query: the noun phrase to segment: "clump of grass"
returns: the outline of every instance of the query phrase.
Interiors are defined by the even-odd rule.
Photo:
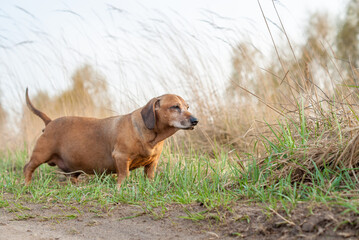
[[[276,125],[267,124],[272,134],[268,135],[262,135],[262,142],[267,151],[267,156],[259,159],[257,163],[260,169],[266,172],[271,172],[270,184],[274,184],[281,179],[288,178],[293,183],[299,183],[309,185],[313,185],[317,180],[323,183],[323,189],[330,189],[355,190],[359,182],[357,176],[359,172],[359,134],[356,127],[350,127],[356,120],[355,115],[350,105],[339,105],[342,112],[341,114],[335,102],[330,102],[330,108],[320,107],[319,115],[315,115],[306,113],[310,108],[305,109],[303,104],[301,104],[297,115],[287,115],[287,119],[278,121]]]

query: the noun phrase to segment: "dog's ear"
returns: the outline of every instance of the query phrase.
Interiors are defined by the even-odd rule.
[[[153,130],[155,126],[156,122],[156,116],[155,111],[158,106],[159,108],[159,103],[160,99],[156,98],[153,98],[145,105],[141,111],[141,115],[145,125],[148,129]]]

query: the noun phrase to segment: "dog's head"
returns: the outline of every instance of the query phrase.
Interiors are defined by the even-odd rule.
[[[189,107],[187,103],[179,96],[171,94],[167,94],[156,98],[151,99],[141,110],[141,115],[146,127],[152,131],[156,126],[163,127],[171,127],[179,129],[191,130],[198,124],[198,119],[193,116],[188,110]]]

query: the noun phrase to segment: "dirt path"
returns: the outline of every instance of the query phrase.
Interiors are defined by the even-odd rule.
[[[21,212],[10,212],[3,209],[0,212],[0,239],[57,239],[63,240],[68,239],[151,239],[208,239],[212,237],[216,237],[215,233],[209,233],[202,231],[200,226],[196,225],[190,220],[178,218],[179,212],[174,208],[166,216],[156,220],[153,214],[145,214],[142,208],[134,206],[117,206],[111,210],[104,210],[99,212],[92,209],[81,209],[81,214],[74,208],[59,206],[54,206],[50,208],[44,208],[40,205],[31,205],[29,210],[25,210]],[[82,208],[77,205],[77,209]]]
[[[26,204],[20,207],[15,205],[0,209],[0,239],[55,239],[87,239],[178,239],[232,239],[236,238],[249,239],[359,239],[359,222],[358,214],[351,213],[343,214],[341,208],[331,208],[306,204],[298,206],[289,217],[283,212],[277,212],[269,208],[264,208],[257,205],[250,205],[240,204],[234,205],[227,209],[217,209],[209,211],[199,204],[188,206],[173,205],[166,207],[166,212],[159,208],[145,211],[143,207],[130,205],[114,205],[106,209],[101,209],[89,206],[73,205],[56,205]],[[181,216],[190,216],[194,219],[202,219],[197,221],[182,218]]]

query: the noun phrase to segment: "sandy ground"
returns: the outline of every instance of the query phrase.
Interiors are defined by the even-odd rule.
[[[22,210],[15,208],[8,207],[0,209],[0,239],[57,239],[153,239],[233,239],[237,238],[248,239],[359,239],[359,215],[353,213],[343,214],[341,208],[330,208],[322,206],[302,205],[298,206],[289,217],[282,212],[277,212],[259,205],[237,204],[225,209],[214,209],[203,214],[206,209],[199,204],[188,206],[170,205],[164,213],[160,208],[145,212],[143,207],[138,206],[118,204],[106,209],[101,209],[93,207],[76,205],[59,205],[23,204],[27,206]],[[193,213],[202,212],[205,219],[197,221],[181,218],[187,215],[184,208]]]
[[[179,212],[174,208],[164,217],[158,219],[151,214],[146,214],[141,207],[133,206],[116,206],[110,210],[105,210],[98,212],[78,206],[76,208],[81,210],[80,214],[76,209],[62,206],[55,206],[43,208],[41,205],[30,205],[31,210],[27,210],[20,212],[10,212],[4,209],[0,210],[0,239],[67,239],[167,239],[208,239],[216,235],[202,231],[200,227],[193,224],[191,220],[182,219],[172,215]]]

